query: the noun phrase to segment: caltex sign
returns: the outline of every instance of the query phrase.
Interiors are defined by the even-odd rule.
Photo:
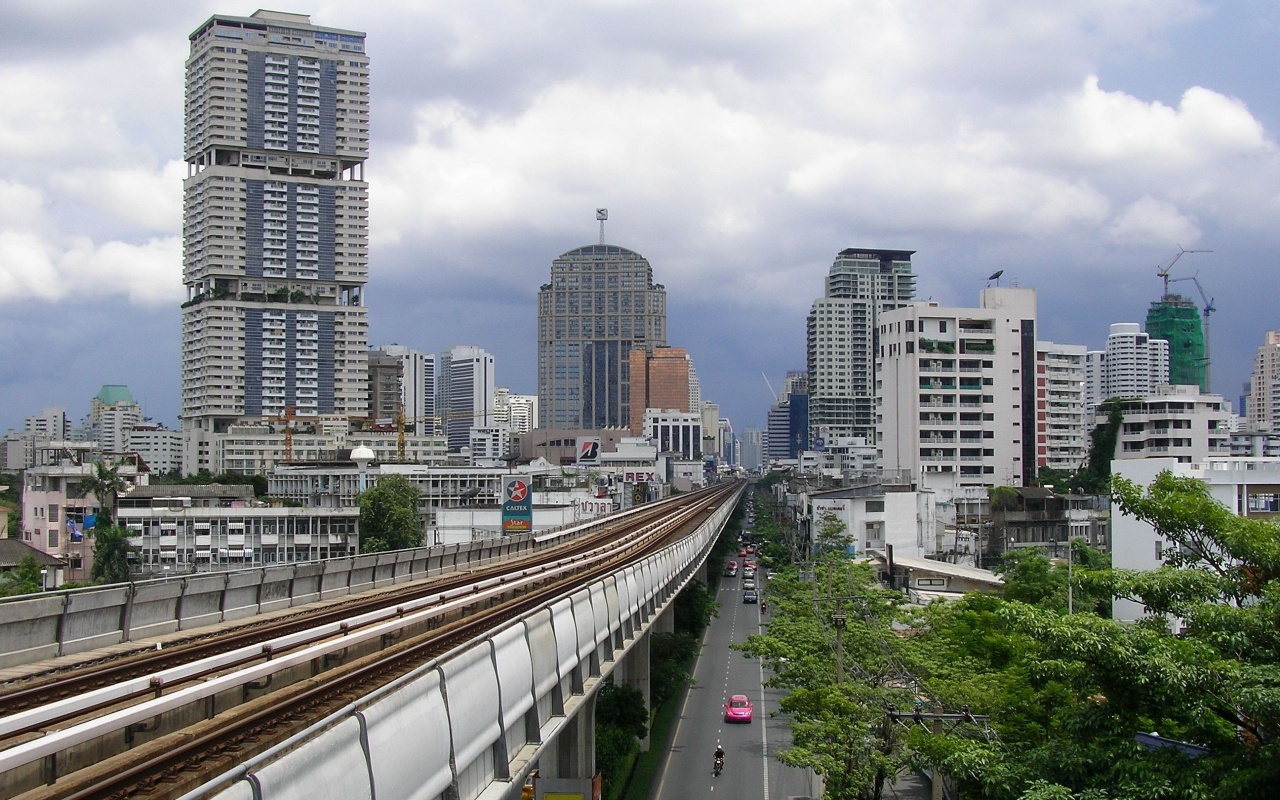
[[[502,529],[504,534],[526,533],[532,531],[532,489],[526,477],[509,477],[504,480],[502,511]]]

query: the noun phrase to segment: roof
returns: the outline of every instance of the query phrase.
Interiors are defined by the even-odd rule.
[[[45,553],[20,540],[11,538],[0,538],[0,569],[11,569],[15,567],[27,556],[33,556],[41,567],[64,564],[61,560]]]
[[[127,386],[119,385],[103,385],[95,398],[101,403],[106,405],[129,404],[136,403]]]
[[[645,260],[641,255],[629,249],[615,245],[599,244],[592,244],[579,247],[563,253],[557,260],[563,260],[588,258],[610,260],[641,261]]]
[[[895,566],[915,571],[927,571],[942,575],[965,579],[997,586],[1002,586],[1005,582],[992,571],[973,567],[928,559],[894,555],[893,561]],[[886,558],[880,551],[871,551],[880,560],[885,562]]]
[[[216,483],[195,485],[173,484],[164,484],[136,486],[127,493],[127,498],[131,500],[136,499],[177,497],[206,498],[242,498],[251,499],[255,496],[253,486],[246,484],[221,484]]]

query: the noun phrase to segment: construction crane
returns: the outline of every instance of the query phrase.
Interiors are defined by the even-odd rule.
[[[1182,256],[1191,253],[1209,253],[1214,251],[1201,249],[1191,250],[1186,249],[1178,245],[1179,251],[1175,256],[1158,266],[1157,271],[1157,276],[1163,279],[1163,296],[1167,297],[1169,294],[1170,273],[1173,267]]]
[[[1205,393],[1211,393],[1211,371],[1210,326],[1209,319],[1211,314],[1217,310],[1213,298],[1209,297],[1198,280],[1198,273],[1189,277],[1172,279],[1168,282],[1191,280],[1202,298],[1203,305],[1202,312],[1205,355],[1204,359],[1205,367]]]
[[[295,407],[292,405],[286,405],[281,416],[264,418],[269,422],[284,422],[284,430],[285,461],[290,463],[293,459],[293,423],[295,419]]]
[[[465,411],[455,412],[446,412],[409,418],[404,416],[402,404],[398,404],[395,420],[395,426],[397,433],[397,460],[404,462],[406,455],[406,423],[416,426],[419,421],[427,421],[438,422],[443,432],[447,435],[448,421],[459,419],[475,419],[495,416],[495,410],[476,412]]]

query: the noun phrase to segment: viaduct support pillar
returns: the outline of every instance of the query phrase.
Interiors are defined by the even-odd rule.
[[[650,660],[651,646],[650,632],[646,631],[638,637],[627,654],[616,666],[613,674],[615,683],[637,689],[642,695],[647,718],[651,723],[653,715],[650,676],[651,664]],[[646,727],[646,736],[640,740],[640,752],[648,752],[650,748],[650,735]]]

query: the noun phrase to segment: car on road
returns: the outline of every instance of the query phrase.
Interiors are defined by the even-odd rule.
[[[751,723],[753,718],[753,706],[747,695],[732,695],[725,704],[724,722],[732,722]]]
[[[759,596],[757,590],[753,589],[748,589],[743,592],[743,604],[754,604],[759,602]]]
[[[725,575],[729,577],[736,576],[738,568],[737,562],[733,561],[728,561],[725,567]]]

